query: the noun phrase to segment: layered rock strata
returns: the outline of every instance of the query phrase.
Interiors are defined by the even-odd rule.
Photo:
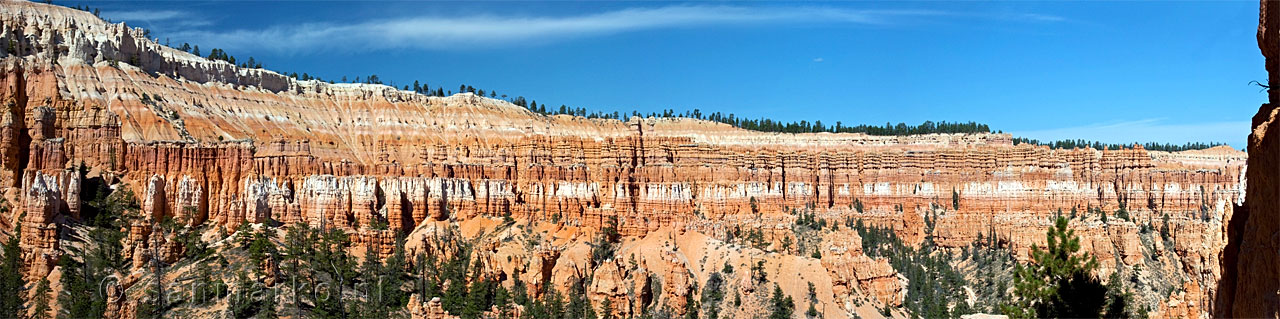
[[[646,286],[651,273],[662,279],[662,295],[650,296],[678,307],[710,268],[691,265],[678,254],[643,258],[644,272],[616,263],[590,269],[579,244],[613,218],[626,238],[645,238],[675,230],[706,235],[687,239],[726,241],[733,227],[776,229],[783,236],[799,208],[836,222],[851,217],[892,229],[912,243],[920,243],[930,229],[939,246],[958,249],[984,236],[995,236],[1025,260],[1028,248],[1044,245],[1043,231],[1058,211],[1079,211],[1081,222],[1073,222],[1086,250],[1099,257],[1104,273],[1143,263],[1152,251],[1172,257],[1176,273],[1202,288],[1179,295],[1178,313],[1207,313],[1187,306],[1208,304],[1217,292],[1221,251],[1226,244],[1224,224],[1244,197],[1245,154],[1231,149],[1173,153],[1127,150],[1060,149],[1014,144],[1008,134],[940,134],[889,137],[858,134],[790,134],[753,132],[693,119],[635,118],[624,121],[538,115],[504,101],[465,94],[433,98],[385,86],[297,81],[267,70],[245,69],[164,47],[124,23],[108,24],[88,13],[40,4],[5,1],[0,8],[0,40],[13,45],[0,49],[0,180],[14,213],[8,226],[22,229],[24,258],[33,265],[30,276],[44,276],[61,254],[57,226],[79,219],[80,183],[87,175],[120,181],[140,197],[144,218],[172,217],[192,225],[217,225],[229,231],[244,223],[306,224],[347,229],[357,244],[389,255],[396,234],[423,232],[440,224],[510,217],[524,222],[554,224],[581,233],[491,264],[492,271],[510,276],[519,268],[537,292],[544,281],[562,285],[593,275],[592,300],[612,299],[619,314],[634,314],[638,306],[624,301],[626,286]],[[825,239],[827,253],[819,260],[767,258],[778,272],[812,267],[829,297],[863,295],[887,305],[900,305],[903,283],[887,262],[863,256],[855,234]],[[125,246],[136,268],[150,258],[148,244],[169,242],[140,223],[131,228]],[[1142,226],[1159,223],[1168,216],[1172,245],[1148,248],[1141,241]],[[445,315],[423,295],[413,313],[425,317]],[[165,243],[161,258],[172,262],[180,249]],[[1088,213],[1093,207],[1112,215],[1111,219]],[[788,293],[802,294],[803,286],[787,286]],[[1266,176],[1256,164],[1248,176]],[[1114,215],[1117,210],[1129,212],[1126,220]],[[413,246],[429,252],[430,242]],[[839,301],[831,310],[850,309]]]

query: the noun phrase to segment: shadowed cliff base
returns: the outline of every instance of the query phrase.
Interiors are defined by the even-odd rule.
[[[1280,126],[1275,126],[1280,103],[1280,90],[1269,86],[1280,82],[1280,4],[1264,0],[1260,4],[1257,35],[1258,45],[1265,59],[1265,66],[1268,73],[1268,83],[1261,85],[1267,88],[1269,101],[1261,106],[1252,120],[1252,130],[1249,136],[1247,182],[1244,209],[1239,210],[1227,226],[1228,244],[1223,251],[1222,264],[1223,279],[1219,282],[1219,296],[1214,300],[1214,317],[1273,318],[1280,316],[1280,238],[1276,235],[1280,230],[1280,185],[1276,184],[1280,177]]]

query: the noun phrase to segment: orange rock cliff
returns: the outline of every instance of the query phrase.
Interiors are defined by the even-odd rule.
[[[1280,195],[1280,186],[1275,185],[1278,173],[1276,160],[1280,150],[1275,124],[1280,97],[1280,90],[1268,87],[1268,103],[1262,104],[1252,121],[1252,130],[1248,136],[1249,168],[1245,178],[1251,181],[1247,188],[1246,202],[1237,208],[1238,214],[1229,220],[1227,226],[1228,246],[1224,248],[1221,260],[1222,277],[1219,283],[1219,294],[1214,305],[1213,316],[1218,317],[1228,317],[1275,318],[1280,317],[1280,236],[1280,207],[1276,204]],[[1280,6],[1273,2],[1261,1],[1257,39],[1268,73],[1268,86],[1280,82]]]
[[[380,85],[298,81],[271,71],[243,68],[165,47],[124,23],[108,24],[89,13],[45,4],[0,1],[0,44],[0,92],[0,184],[11,209],[0,228],[21,232],[21,248],[29,279],[60,273],[58,260],[71,257],[72,238],[60,234],[80,223],[86,185],[103,181],[134,191],[144,220],[174,217],[194,227],[207,225],[214,242],[231,235],[242,223],[284,228],[300,223],[348,230],[355,250],[374,249],[385,257],[403,236],[410,255],[438,251],[440,234],[456,226],[461,236],[478,240],[474,253],[484,270],[510,287],[518,275],[537,293],[544,282],[565,293],[577,282],[589,278],[588,298],[597,305],[609,300],[616,315],[638,315],[653,299],[678,311],[726,264],[742,271],[724,274],[728,288],[748,301],[725,314],[741,318],[765,307],[747,296],[767,296],[772,290],[753,280],[750,270],[759,262],[785,293],[804,301],[813,282],[818,311],[829,317],[903,316],[899,308],[911,283],[885,259],[865,253],[858,233],[847,227],[803,235],[792,231],[803,211],[834,224],[852,220],[891,229],[912,246],[928,240],[957,253],[984,237],[993,238],[1024,262],[1031,247],[1045,246],[1044,231],[1060,211],[1079,211],[1071,226],[1082,238],[1082,248],[1100,259],[1100,277],[1119,271],[1145,284],[1136,294],[1153,316],[1209,317],[1213,302],[1233,293],[1238,315],[1249,314],[1240,303],[1277,306],[1273,286],[1224,286],[1222,266],[1240,260],[1240,274],[1275,274],[1274,216],[1265,206],[1268,173],[1266,127],[1257,117],[1249,155],[1226,147],[1173,153],[1134,149],[1099,151],[1013,144],[1009,134],[935,134],[908,136],[761,133],[689,118],[633,118],[623,121],[540,115],[500,100],[465,94],[429,97]],[[183,246],[136,220],[121,243],[131,269],[121,275],[126,289],[144,277],[151,258],[178,264]],[[590,262],[590,240],[615,218],[622,238],[616,259],[600,264]],[[1248,176],[1250,220],[1238,255],[1223,254],[1236,210],[1244,204]],[[404,312],[416,317],[448,317],[436,296],[413,296]],[[124,294],[107,316],[129,318],[140,294]],[[744,230],[762,230],[767,246],[749,247],[738,239]],[[1167,239],[1145,228],[1168,219]],[[1256,249],[1271,249],[1264,259],[1244,258]],[[1278,41],[1264,42],[1262,25],[1258,35],[1265,52]],[[633,289],[660,283],[660,292]]]

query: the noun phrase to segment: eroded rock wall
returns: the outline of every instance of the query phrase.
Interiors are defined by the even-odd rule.
[[[1280,238],[1276,234],[1280,232],[1280,185],[1276,184],[1280,175],[1280,164],[1277,159],[1280,154],[1280,126],[1275,126],[1280,103],[1280,89],[1267,87],[1269,102],[1262,105],[1252,119],[1252,129],[1248,139],[1249,167],[1247,174],[1248,184],[1242,213],[1232,218],[1227,225],[1230,244],[1223,252],[1221,267],[1225,273],[1219,287],[1220,293],[1214,306],[1214,315],[1224,317],[1280,318]],[[1268,73],[1268,85],[1280,84],[1280,5],[1267,1],[1260,1],[1260,12],[1257,33],[1258,45],[1265,60],[1265,66]]]
[[[539,115],[504,101],[464,94],[447,97],[428,97],[384,86],[296,81],[267,70],[244,69],[163,47],[122,24],[108,24],[84,12],[38,4],[6,1],[0,7],[0,40],[17,44],[0,55],[0,181],[15,212],[7,226],[23,229],[23,251],[37,277],[48,273],[59,255],[58,225],[79,219],[80,185],[83,178],[117,179],[139,196],[145,218],[174,217],[189,224],[219,226],[229,231],[242,223],[275,222],[346,228],[358,245],[389,254],[396,235],[451,222],[508,218],[554,224],[585,233],[565,241],[585,243],[593,232],[615,217],[622,236],[639,239],[674,230],[706,235],[685,240],[725,240],[733,227],[768,229],[770,241],[785,239],[796,210],[808,210],[836,222],[850,217],[893,229],[913,244],[925,240],[928,217],[937,216],[933,239],[944,248],[962,248],[982,236],[995,236],[1025,259],[1028,248],[1044,244],[1043,232],[1057,212],[1076,210],[1080,218],[1071,224],[1083,238],[1082,245],[1101,260],[1103,272],[1144,263],[1151,253],[1173,255],[1175,272],[1202,288],[1179,295],[1178,313],[1201,313],[1216,293],[1226,239],[1223,227],[1244,195],[1245,154],[1228,148],[1175,153],[1123,150],[1059,150],[1013,143],[1009,134],[940,134],[886,137],[857,134],[786,134],[753,132],[700,120],[639,118],[622,121]],[[689,292],[691,276],[705,276],[712,267],[682,260],[677,252],[643,258],[647,271],[631,273],[621,264],[590,270],[584,262],[582,248],[559,242],[555,248],[505,256],[530,265],[489,265],[510,276],[518,266],[535,290],[546,280],[563,285],[586,276],[596,276],[592,300],[617,299],[624,286],[646,286],[651,277],[662,279],[662,295],[651,297],[679,304]],[[765,257],[774,274],[791,269],[815,269],[808,278],[827,281],[823,295],[865,294],[885,305],[901,304],[903,283],[885,261],[862,256],[858,241],[847,237],[830,239],[821,260]],[[131,226],[124,246],[138,268],[148,259],[150,242],[168,242],[141,224]],[[1143,244],[1142,226],[1158,225],[1168,216],[1171,243]],[[1266,162],[1257,162],[1247,173],[1251,180],[1267,179]],[[416,313],[438,314],[424,296]],[[633,313],[638,306],[616,303],[618,313]],[[162,259],[173,259],[175,248],[165,243]],[[1110,219],[1089,211],[1100,208]],[[433,244],[417,243],[424,252]]]

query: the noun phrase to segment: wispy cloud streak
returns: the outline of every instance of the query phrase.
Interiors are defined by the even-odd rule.
[[[542,42],[656,29],[690,27],[749,25],[769,23],[839,23],[865,25],[880,25],[891,24],[903,18],[939,15],[946,13],[931,11],[890,10],[857,10],[809,7],[770,8],[727,6],[670,6],[654,8],[634,8],[583,15],[551,17],[489,15],[462,17],[427,16],[369,21],[351,24],[317,23],[277,26],[256,30],[245,29],[226,31],[189,30],[176,32],[174,37],[226,48],[241,49],[265,49],[282,53],[303,52],[320,49],[345,50],[371,50],[404,48],[437,49],[484,46],[504,46],[537,41]]]
[[[169,10],[142,10],[140,11],[128,11],[104,12],[102,16],[119,21],[159,21],[175,19],[187,17],[188,13],[183,11]]]

